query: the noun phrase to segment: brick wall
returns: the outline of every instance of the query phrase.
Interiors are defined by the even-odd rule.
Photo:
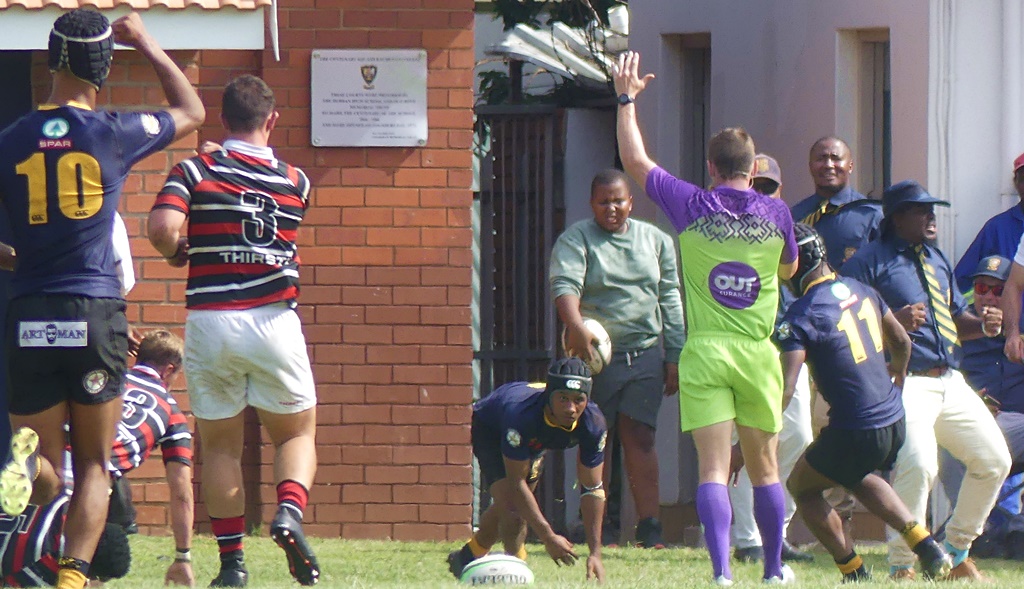
[[[184,319],[184,271],[169,268],[145,240],[145,219],[153,197],[173,163],[192,154],[199,141],[222,139],[219,121],[220,90],[228,79],[243,73],[259,74],[274,88],[281,116],[272,141],[281,158],[302,168],[312,181],[311,205],[299,237],[302,264],[300,309],[318,388],[318,472],[306,516],[310,533],[327,537],[450,540],[465,538],[471,515],[469,424],[472,391],[470,321],[472,254],[470,229],[473,54],[473,0],[336,0],[330,10],[311,0],[295,0],[280,9],[281,62],[275,62],[272,50],[177,52],[173,55],[199,89],[207,107],[207,122],[198,134],[139,164],[127,182],[122,210],[131,236],[138,283],[129,298],[129,320],[141,327],[168,326],[180,332]],[[313,48],[424,48],[428,53],[429,140],[423,148],[311,148],[309,109],[310,58]],[[120,51],[100,102],[141,106],[159,104],[162,94],[149,66],[136,55]],[[271,467],[272,451],[265,433],[254,427],[247,433],[249,520],[270,520],[276,500]],[[166,490],[157,456],[132,478],[144,533],[167,533]],[[197,527],[208,530],[208,518],[201,504],[197,506]],[[187,395],[177,395],[186,408]]]

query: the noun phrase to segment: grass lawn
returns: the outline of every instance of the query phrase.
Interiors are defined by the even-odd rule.
[[[323,570],[319,587],[457,587],[447,570],[446,554],[458,546],[454,544],[311,539]],[[605,550],[604,559],[609,587],[673,588],[710,587],[710,562],[704,550],[681,548],[648,551],[634,548],[618,548]],[[133,560],[131,572],[126,578],[106,585],[115,588],[160,587],[173,553],[173,541],[169,538],[132,536]],[[246,560],[252,588],[298,587],[288,574],[283,553],[268,537],[246,537]],[[529,545],[530,563],[540,587],[585,587],[582,561],[573,567],[556,567],[539,545]],[[838,585],[840,576],[828,555],[819,549],[814,564],[794,566],[799,587],[830,587]],[[206,587],[218,570],[216,543],[210,536],[198,536],[193,543],[193,564],[198,587]],[[989,587],[1021,587],[1024,583],[1024,568],[1018,561],[982,560],[978,565],[997,582]],[[884,561],[884,546],[871,546],[860,549],[878,581],[857,585],[861,587],[894,586],[886,579],[887,567]],[[759,565],[733,564],[736,587],[760,585],[761,569]]]

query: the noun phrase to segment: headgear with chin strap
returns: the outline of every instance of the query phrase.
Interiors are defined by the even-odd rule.
[[[549,399],[552,394],[557,391],[565,391],[582,393],[589,398],[592,387],[592,378],[590,369],[582,359],[572,357],[555,360],[549,367],[546,383],[545,391]]]
[[[797,266],[796,272],[790,279],[792,283],[798,290],[797,295],[803,295],[804,281],[808,274],[820,267],[823,263],[827,263],[827,252],[823,241],[819,234],[809,225],[797,222],[794,226],[794,235],[798,249]]]
[[[113,54],[113,43],[112,30],[108,19],[101,13],[87,9],[75,9],[64,14],[56,20],[49,36],[48,51],[48,65],[51,72],[57,72],[66,68],[74,76],[89,83],[99,90],[109,73]]]

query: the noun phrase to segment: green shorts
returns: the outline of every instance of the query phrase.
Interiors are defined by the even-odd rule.
[[[777,348],[767,339],[759,341],[740,336],[721,335],[690,336],[682,351],[679,370],[680,390],[679,394],[681,430],[685,432],[733,419],[738,425],[750,427],[773,433],[781,431],[783,385],[782,372]]]

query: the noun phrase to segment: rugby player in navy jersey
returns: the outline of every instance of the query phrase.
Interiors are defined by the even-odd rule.
[[[66,547],[59,566],[57,586],[62,589],[83,588],[107,512],[110,483],[107,467],[115,426],[122,412],[120,395],[128,348],[128,329],[111,240],[114,211],[118,208],[123,184],[133,164],[197,129],[206,116],[202,102],[187,78],[147,32],[139,16],[133,13],[111,24],[97,11],[79,8],[59,16],[49,36],[49,67],[52,73],[52,91],[46,103],[0,132],[0,197],[11,226],[16,259],[6,331],[12,428],[22,433],[12,438],[13,459],[0,472],[0,508],[14,516],[27,506],[41,455],[58,464],[65,446],[64,423],[69,415],[73,465],[77,484],[69,504],[65,529]],[[95,111],[97,94],[109,72],[115,42],[134,48],[152,64],[170,107],[164,110],[124,112]]]
[[[953,562],[922,524],[917,522],[889,484],[872,471],[891,469],[905,438],[905,423],[901,392],[910,356],[911,340],[875,289],[850,278],[837,276],[828,263],[824,242],[813,228],[801,223],[794,226],[799,252],[797,271],[790,280],[790,289],[800,297],[789,307],[776,333],[781,350],[784,376],[784,404],[792,397],[801,366],[806,362],[821,393],[830,406],[829,423],[797,462],[787,484],[809,529],[832,555],[846,582],[870,578],[862,561],[843,532],[841,517],[824,498],[823,492],[838,485],[850,490],[870,511],[899,532],[921,561],[925,573],[932,578],[948,575]],[[891,356],[890,364],[886,365],[885,350]]]
[[[549,368],[546,384],[519,382],[505,384],[474,404],[471,430],[473,452],[480,466],[482,480],[492,497],[492,503],[481,516],[478,529],[468,543],[448,556],[449,570],[457,578],[470,562],[487,554],[500,537],[506,553],[525,560],[526,554],[524,544],[528,525],[544,545],[548,554],[558,564],[572,565],[578,557],[568,539],[555,533],[543,515],[533,494],[540,476],[545,450],[579,447],[577,475],[582,492],[581,505],[590,555],[586,562],[586,578],[603,582],[605,575],[601,554],[601,528],[605,497],[602,481],[602,468],[607,431],[605,419],[596,404],[587,402],[592,386],[591,371],[579,358],[555,360]]]

